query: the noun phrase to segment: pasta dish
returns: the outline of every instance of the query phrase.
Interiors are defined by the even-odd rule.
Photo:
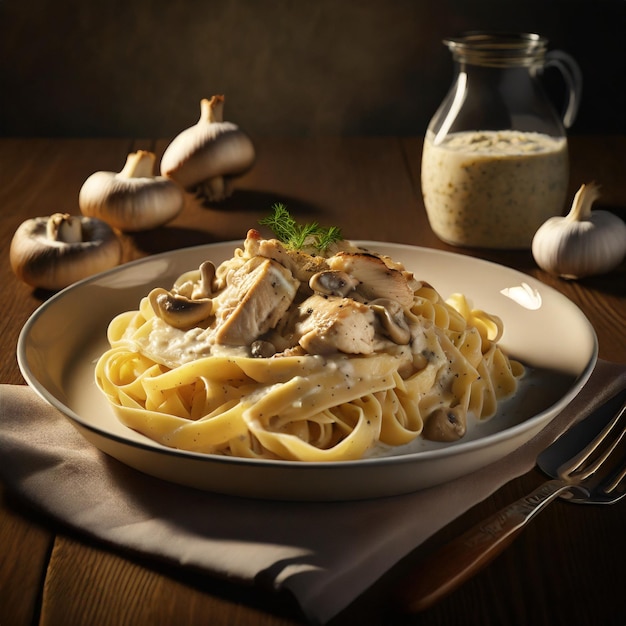
[[[464,437],[470,415],[483,420],[494,415],[499,401],[514,394],[524,367],[506,356],[499,345],[504,325],[496,316],[474,309],[461,293],[444,300],[431,285],[418,279],[400,263],[339,238],[322,247],[312,234],[298,248],[250,229],[242,247],[217,267],[210,261],[180,276],[170,288],[154,288],[142,298],[137,309],[121,313],[110,322],[107,334],[110,347],[96,364],[96,382],[123,424],[164,445],[194,452],[252,458],[315,462],[362,459],[379,446],[401,446],[419,437],[448,443]]]

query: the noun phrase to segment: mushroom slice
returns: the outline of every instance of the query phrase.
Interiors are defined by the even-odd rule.
[[[204,261],[198,269],[193,270],[183,273],[175,282],[171,292],[193,299],[207,298],[211,296],[215,293],[214,282],[216,271],[215,265],[210,261]]]
[[[247,255],[251,257],[259,256],[271,259],[279,263],[288,269],[297,280],[307,283],[314,274],[328,269],[327,261],[325,256],[313,255],[303,251],[290,249],[283,243],[276,239],[264,239],[256,229],[249,229],[244,245]]]
[[[422,434],[424,438],[432,441],[451,442],[459,440],[465,435],[466,429],[466,413],[460,406],[455,407],[444,407],[436,409],[427,417]]]
[[[95,218],[80,216],[74,216],[64,213],[56,213],[50,216],[32,218],[20,224],[13,237],[10,247],[10,263],[15,274],[24,282],[32,286],[52,290],[58,290],[84,278],[118,265],[122,256],[122,249],[120,241],[111,227],[103,221]]]
[[[213,304],[212,300],[207,298],[193,300],[179,294],[174,294],[162,288],[155,288],[149,293],[148,298],[151,305],[156,315],[168,324],[179,329],[187,329],[197,325],[210,317],[213,311]]]
[[[354,290],[359,283],[359,281],[342,271],[334,270],[327,270],[313,275],[309,281],[309,287],[315,292],[324,295],[331,295],[345,297],[350,291]]]
[[[257,340],[252,343],[250,347],[251,355],[256,358],[269,358],[275,355],[277,351],[275,346],[271,342],[263,340]]]
[[[380,323],[383,334],[385,335],[395,343],[399,345],[408,345],[412,336],[404,315],[404,310],[398,302],[393,300],[382,298],[370,303],[370,308],[375,312]]]
[[[328,260],[328,264],[331,269],[345,272],[350,275],[360,283],[355,289],[367,302],[379,298],[386,298],[397,301],[403,306],[407,307],[411,305],[414,297],[414,293],[405,273],[397,269],[391,268],[379,257],[370,253],[339,252]]]

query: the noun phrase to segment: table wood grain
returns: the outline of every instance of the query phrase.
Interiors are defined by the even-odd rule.
[[[607,275],[573,282],[556,279],[538,269],[528,251],[459,250],[443,244],[433,234],[426,221],[419,181],[422,139],[391,137],[320,137],[302,138],[256,137],[258,158],[254,168],[237,182],[236,194],[221,206],[205,207],[189,198],[182,214],[167,226],[145,234],[123,235],[124,261],[172,249],[216,241],[242,239],[276,201],[284,202],[299,219],[338,225],[349,238],[392,241],[454,251],[495,261],[519,269],[549,284],[575,302],[589,318],[599,337],[600,358],[626,364],[626,264]],[[115,550],[72,532],[30,509],[15,496],[0,487],[0,626],[154,625],[159,624],[294,625],[304,622],[288,599],[164,565]],[[626,503],[606,507],[576,506],[558,501],[538,518],[502,556],[458,591],[419,616],[396,618],[389,611],[389,596],[404,571],[440,543],[539,484],[543,476],[533,470],[508,485],[454,521],[397,566],[334,621],[338,624],[413,624],[423,626],[446,624],[517,625],[599,624],[606,626],[626,624],[624,528],[626,523]],[[129,151],[148,148],[160,156],[168,141],[147,139],[28,139],[0,139],[0,280],[5,294],[0,322],[0,383],[24,384],[15,356],[18,335],[25,321],[51,294],[25,286],[11,272],[7,255],[12,235],[23,220],[60,211],[78,214],[77,194],[86,177],[98,170],[120,171]],[[626,219],[626,136],[583,136],[570,138],[571,173],[570,199],[580,184],[596,180],[604,193],[596,208],[606,208]]]

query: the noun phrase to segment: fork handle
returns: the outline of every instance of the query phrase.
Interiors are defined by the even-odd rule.
[[[401,587],[397,596],[400,610],[405,613],[415,613],[426,609],[456,589],[489,563],[506,548],[523,529],[528,521],[560,495],[573,486],[561,480],[552,480],[546,482],[529,494],[508,506],[476,525],[459,537],[438,550],[419,565],[419,571],[414,570]]]

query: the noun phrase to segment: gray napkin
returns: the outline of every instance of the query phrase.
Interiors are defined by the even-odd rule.
[[[69,421],[25,386],[0,385],[0,478],[7,487],[41,510],[67,525],[111,544],[228,579],[266,585],[276,590],[289,590],[312,623],[323,623],[334,617],[398,561],[448,523],[507,482],[533,468],[537,454],[569,426],[626,386],[626,366],[599,361],[589,381],[577,398],[535,438],[504,459],[458,480],[413,494],[379,500],[338,503],[268,503],[201,492],[160,481],[129,468],[100,452],[80,436]]]

